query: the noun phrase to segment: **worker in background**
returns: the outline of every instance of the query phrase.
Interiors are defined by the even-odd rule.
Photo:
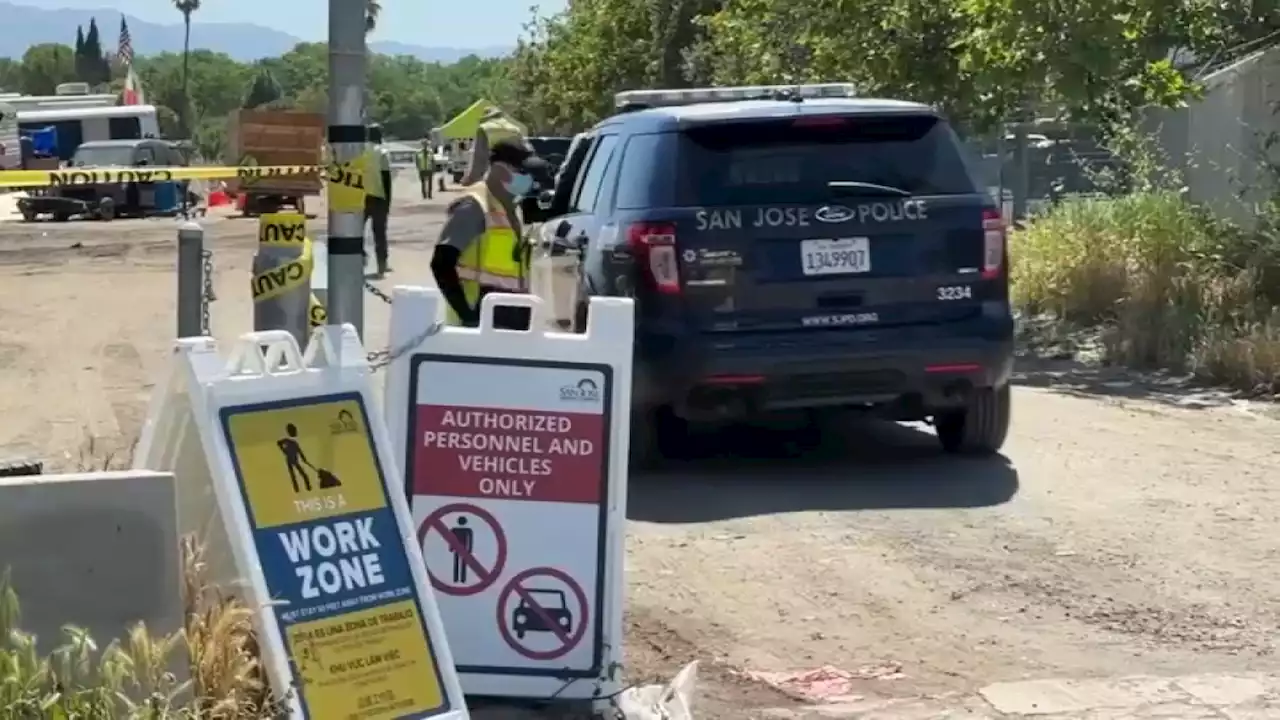
[[[473,327],[479,325],[481,298],[491,292],[525,293],[527,289],[521,224],[516,212],[519,199],[530,192],[538,175],[548,175],[547,165],[524,142],[504,140],[493,145],[485,159],[487,170],[479,182],[463,187],[461,196],[450,205],[431,264],[432,274],[448,305],[449,324]],[[495,309],[493,321],[495,328],[517,330],[530,329],[530,308],[502,306]]]
[[[366,195],[365,219],[371,226],[374,242],[378,276],[382,276],[391,271],[388,262],[388,219],[392,196],[392,177],[389,151],[383,146],[382,127],[374,123],[368,127],[368,136],[379,170],[379,180],[376,189],[371,182]]]
[[[478,182],[485,175],[491,148],[504,141],[527,145],[523,131],[498,108],[491,108],[482,115],[471,149],[470,159],[467,170],[461,182],[464,187]]]
[[[437,146],[435,149],[435,154],[433,158],[433,168],[439,171],[438,186],[438,191],[442,193],[446,191],[445,181],[445,177],[448,173],[448,157],[444,146]]]
[[[435,159],[430,140],[423,139],[420,150],[415,154],[415,158],[423,199],[430,199],[433,195],[433,178]]]

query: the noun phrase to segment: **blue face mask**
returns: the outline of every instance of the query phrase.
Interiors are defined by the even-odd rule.
[[[527,195],[532,189],[534,183],[533,178],[529,175],[521,173],[513,173],[510,179],[504,186],[507,191],[514,197],[521,198]]]

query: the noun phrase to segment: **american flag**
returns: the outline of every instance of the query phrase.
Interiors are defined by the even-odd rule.
[[[121,22],[117,53],[117,57],[122,66],[127,67],[131,67],[134,56],[130,34],[124,17],[122,15]]]

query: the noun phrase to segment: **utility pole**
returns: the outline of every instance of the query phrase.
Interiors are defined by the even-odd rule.
[[[329,0],[329,54],[328,141],[331,147],[333,162],[342,163],[356,160],[364,151],[367,138],[364,113],[366,53],[366,0]],[[331,205],[328,212],[328,295],[327,310],[329,325],[353,324],[363,340],[363,285],[364,281],[363,236],[364,212],[336,212]],[[376,165],[366,172],[378,172]]]

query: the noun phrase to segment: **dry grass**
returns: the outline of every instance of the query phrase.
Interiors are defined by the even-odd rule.
[[[34,638],[20,630],[21,611],[18,596],[6,573],[0,579],[0,719],[45,718],[87,720],[130,718],[226,720],[281,717],[282,705],[273,699],[260,665],[251,611],[234,598],[226,596],[206,584],[202,547],[193,537],[182,539],[184,628],[171,636],[156,638],[139,622],[122,641],[115,641],[99,652],[97,643],[83,630],[69,625],[63,629],[65,642],[46,657],[37,656]],[[180,679],[170,669],[184,666],[188,677]]]
[[[1175,191],[1151,191],[1110,199],[1066,202],[1010,238],[1014,303],[1026,315],[1048,314],[1072,326],[1101,328],[1106,361],[1139,368],[1163,368],[1193,372],[1206,381],[1254,393],[1280,393],[1280,284],[1275,277],[1280,266],[1280,245],[1266,229],[1247,234],[1194,208]]]

